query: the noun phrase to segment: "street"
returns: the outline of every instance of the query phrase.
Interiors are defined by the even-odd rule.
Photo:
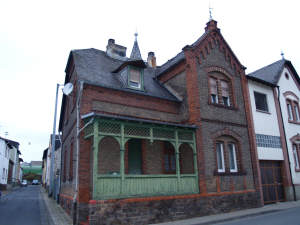
[[[40,185],[29,185],[26,187],[19,188],[2,197],[0,201],[0,225],[49,225],[48,219],[47,212],[43,201],[40,194]]]
[[[271,225],[299,225],[300,223],[300,207],[295,207],[297,208],[293,208],[277,212],[270,213],[262,215],[240,219],[222,223],[216,223],[219,225]]]

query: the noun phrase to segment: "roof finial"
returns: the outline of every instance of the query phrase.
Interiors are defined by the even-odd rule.
[[[135,41],[137,41],[137,35],[138,37],[137,28],[136,31],[134,35],[135,37]]]
[[[212,19],[212,11],[213,7],[212,9],[209,1],[209,21],[213,20]]]
[[[284,56],[284,54],[282,50],[281,49],[281,54],[283,61],[285,59]]]

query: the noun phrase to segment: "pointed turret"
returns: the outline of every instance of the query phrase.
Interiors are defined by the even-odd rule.
[[[137,39],[138,34],[136,32],[135,35],[135,40],[132,50],[130,57],[131,59],[136,60],[142,60],[141,54],[140,51],[138,44]]]

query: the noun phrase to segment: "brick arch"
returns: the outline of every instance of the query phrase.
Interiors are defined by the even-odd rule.
[[[300,140],[300,135],[298,132],[297,135],[296,135],[291,138],[290,139],[291,142],[294,142],[298,140],[299,142]]]
[[[205,69],[207,73],[216,72],[222,73],[224,75],[230,80],[234,79],[232,78],[233,76],[223,68],[218,66],[212,66],[210,67],[205,68]]]
[[[241,136],[235,132],[229,129],[230,128],[226,128],[224,129],[216,132],[212,135],[212,139],[215,140],[219,137],[224,136],[230,136],[238,142],[240,143],[241,141]]]
[[[291,95],[292,96],[297,99],[298,103],[299,102],[299,98],[296,94],[291,91],[287,91],[283,93],[284,97],[287,98],[287,96]]]

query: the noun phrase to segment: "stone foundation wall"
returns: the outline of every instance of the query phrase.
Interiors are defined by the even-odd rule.
[[[233,211],[250,208],[259,207],[261,203],[259,193],[252,191],[254,192],[245,192],[229,193],[224,195],[218,194],[207,196],[196,195],[184,196],[177,196],[156,198],[134,199],[113,200],[99,201],[91,200],[89,206],[89,225],[108,225],[112,224],[117,225],[140,225],[179,220],[188,218]]]

